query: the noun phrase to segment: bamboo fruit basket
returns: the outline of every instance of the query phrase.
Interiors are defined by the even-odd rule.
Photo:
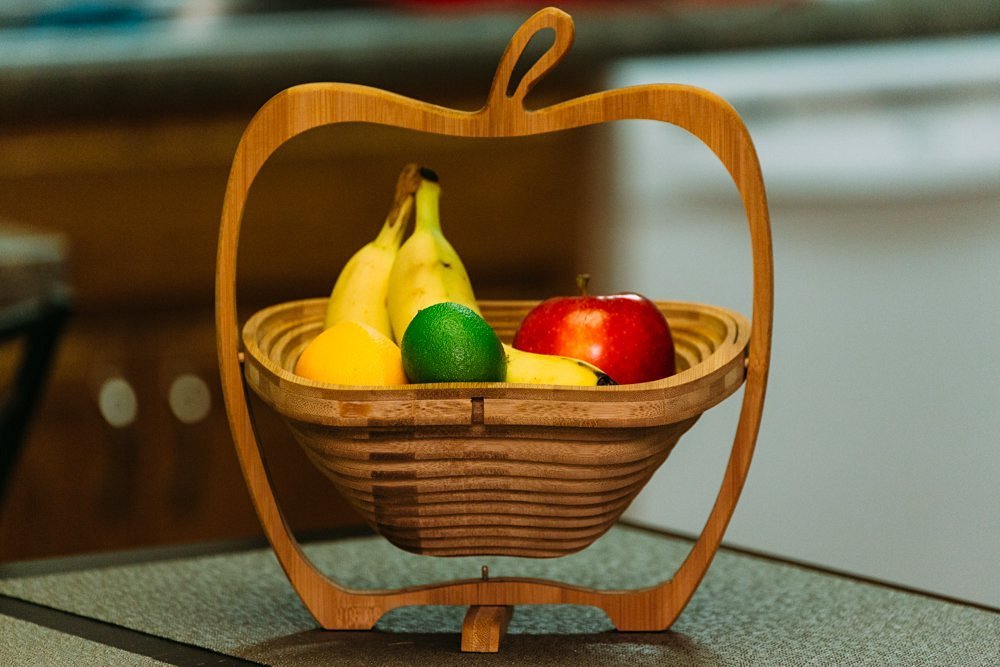
[[[524,108],[524,95],[566,55],[573,38],[573,21],[562,11],[550,7],[533,15],[515,34],[502,57],[485,107],[475,112],[452,110],[359,85],[324,83],[295,86],[276,95],[253,117],[236,150],[222,212],[216,281],[216,312],[219,362],[225,402],[240,463],[262,525],[291,584],[321,626],[328,629],[370,629],[387,610],[408,605],[471,605],[463,632],[463,650],[495,651],[513,605],[566,603],[599,606],[619,630],[665,630],[675,621],[698,585],[718,548],[743,486],[758,433],[769,365],[772,313],[773,273],[767,204],[759,165],[749,134],[735,111],[722,99],[704,90],[680,85],[648,85],[593,94],[534,111]],[[524,136],[625,119],[659,120],[683,127],[703,141],[726,166],[744,202],[751,237],[754,288],[752,321],[726,309],[702,304],[656,302],[669,321],[675,340],[678,374],[656,382],[606,387],[547,387],[498,383],[456,383],[373,388],[326,385],[295,376],[291,371],[300,352],[322,327],[324,298],[282,303],[254,314],[240,330],[236,312],[235,273],[240,226],[250,186],[266,159],[286,141],[312,128],[342,122],[363,122],[460,137]],[[677,572],[655,587],[634,591],[590,589],[547,580],[487,576],[393,590],[358,591],[343,587],[308,560],[281,513],[253,427],[246,392],[252,390],[283,417],[311,460],[378,533],[403,550],[434,556],[491,555],[557,557],[583,549],[609,529],[699,416],[744,385],[742,409],[722,485],[702,532]],[[482,302],[483,315],[508,343],[533,302]],[[556,40],[508,94],[513,68],[532,35],[553,28]]]
[[[252,389],[284,417],[311,460],[376,531],[404,550],[434,556],[489,555],[555,557],[581,550],[609,529],[698,416],[742,385],[749,324],[735,313],[696,304],[658,304],[671,323],[680,373],[662,381],[605,388],[548,388],[500,383],[410,386],[349,392],[301,378],[290,372],[304,347],[321,331],[326,299],[285,303],[262,311],[249,320],[243,330],[246,380]],[[482,302],[484,316],[508,343],[533,302]]]

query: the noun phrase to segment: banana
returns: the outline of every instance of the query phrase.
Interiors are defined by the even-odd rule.
[[[419,310],[443,301],[460,303],[480,313],[467,272],[457,253],[442,233],[439,210],[440,187],[436,173],[426,168],[420,168],[419,173],[421,181],[415,193],[416,220],[414,230],[399,250],[389,276],[387,305],[395,341],[400,342],[410,322]]]
[[[603,386],[616,384],[609,376],[596,367],[586,362],[569,357],[532,353],[516,349],[504,343],[504,349],[507,356],[507,368],[506,383],[586,386]]]
[[[414,207],[414,194],[420,182],[419,167],[414,164],[408,164],[403,169],[397,181],[393,204],[377,237],[359,250],[349,259],[339,274],[327,303],[324,325],[326,329],[341,321],[355,321],[371,326],[392,339],[392,328],[386,304],[390,273],[406,227],[406,223]]]

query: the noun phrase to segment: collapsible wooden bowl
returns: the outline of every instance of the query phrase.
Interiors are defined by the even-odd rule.
[[[670,322],[677,352],[678,374],[657,382],[611,387],[559,388],[499,383],[445,384],[383,388],[344,388],[306,380],[290,372],[303,349],[322,329],[325,298],[280,304],[255,314],[243,328],[247,384],[284,418],[314,464],[331,479],[340,492],[377,532],[402,549],[434,556],[483,555],[554,557],[581,550],[609,529],[700,414],[736,390],[742,383],[750,323],[736,313],[698,304],[658,303]],[[536,302],[483,302],[483,314],[507,343],[512,339],[518,323]]]
[[[484,108],[471,112],[449,109],[363,86],[334,83],[307,84],[282,91],[259,110],[239,142],[227,186],[221,222],[216,281],[216,322],[222,387],[237,453],[261,523],[291,584],[322,627],[330,629],[369,629],[389,609],[410,605],[472,605],[470,637],[494,637],[514,604],[577,604],[598,606],[620,630],[661,630],[670,626],[693,594],[717,550],[744,483],[759,428],[770,357],[773,280],[769,219],[759,164],[749,134],[736,112],[723,99],[695,87],[661,84],[606,91],[535,110],[524,108],[525,94],[566,55],[574,35],[572,19],[550,7],[535,14],[516,32],[501,59]],[[703,141],[729,171],[744,203],[753,254],[753,313],[750,322],[727,310],[699,304],[659,303],[676,336],[679,374],[657,382],[609,387],[549,387],[503,384],[445,384],[379,388],[326,385],[302,379],[289,372],[299,352],[319,330],[323,300],[288,302],[255,314],[241,331],[237,317],[235,279],[240,226],[249,189],[264,162],[281,144],[310,129],[331,123],[366,122],[437,134],[473,138],[525,136],[626,119],[658,120],[681,126]],[[402,548],[422,554],[559,556],[585,547],[608,529],[698,416],[744,384],[742,407],[730,457],[715,503],[687,559],[661,584],[639,590],[600,590],[546,580],[491,576],[390,590],[362,591],[345,588],[319,570],[305,555],[281,513],[253,427],[246,391],[253,390],[284,417],[311,458],[377,531]],[[507,341],[532,302],[484,302],[484,314]],[[518,59],[531,37],[545,28],[555,31],[555,42],[512,87],[511,80]],[[479,618],[487,618],[486,632],[477,631]]]

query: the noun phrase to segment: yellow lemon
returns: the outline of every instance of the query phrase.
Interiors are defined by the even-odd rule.
[[[407,384],[407,379],[403,370],[400,349],[393,341],[373,327],[355,321],[342,321],[325,330],[309,343],[298,359],[294,372],[303,377],[322,382],[337,384],[379,386]]]

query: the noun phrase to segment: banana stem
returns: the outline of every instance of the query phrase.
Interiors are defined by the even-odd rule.
[[[406,228],[406,223],[413,209],[414,197],[408,194],[401,202],[395,203],[386,219],[382,228],[374,241],[374,245],[385,248],[399,248]]]
[[[413,209],[414,195],[422,181],[419,165],[411,163],[405,166],[398,177],[392,205],[388,213],[383,226],[374,242],[378,246],[386,248],[398,248],[400,244],[405,231],[407,221]]]

